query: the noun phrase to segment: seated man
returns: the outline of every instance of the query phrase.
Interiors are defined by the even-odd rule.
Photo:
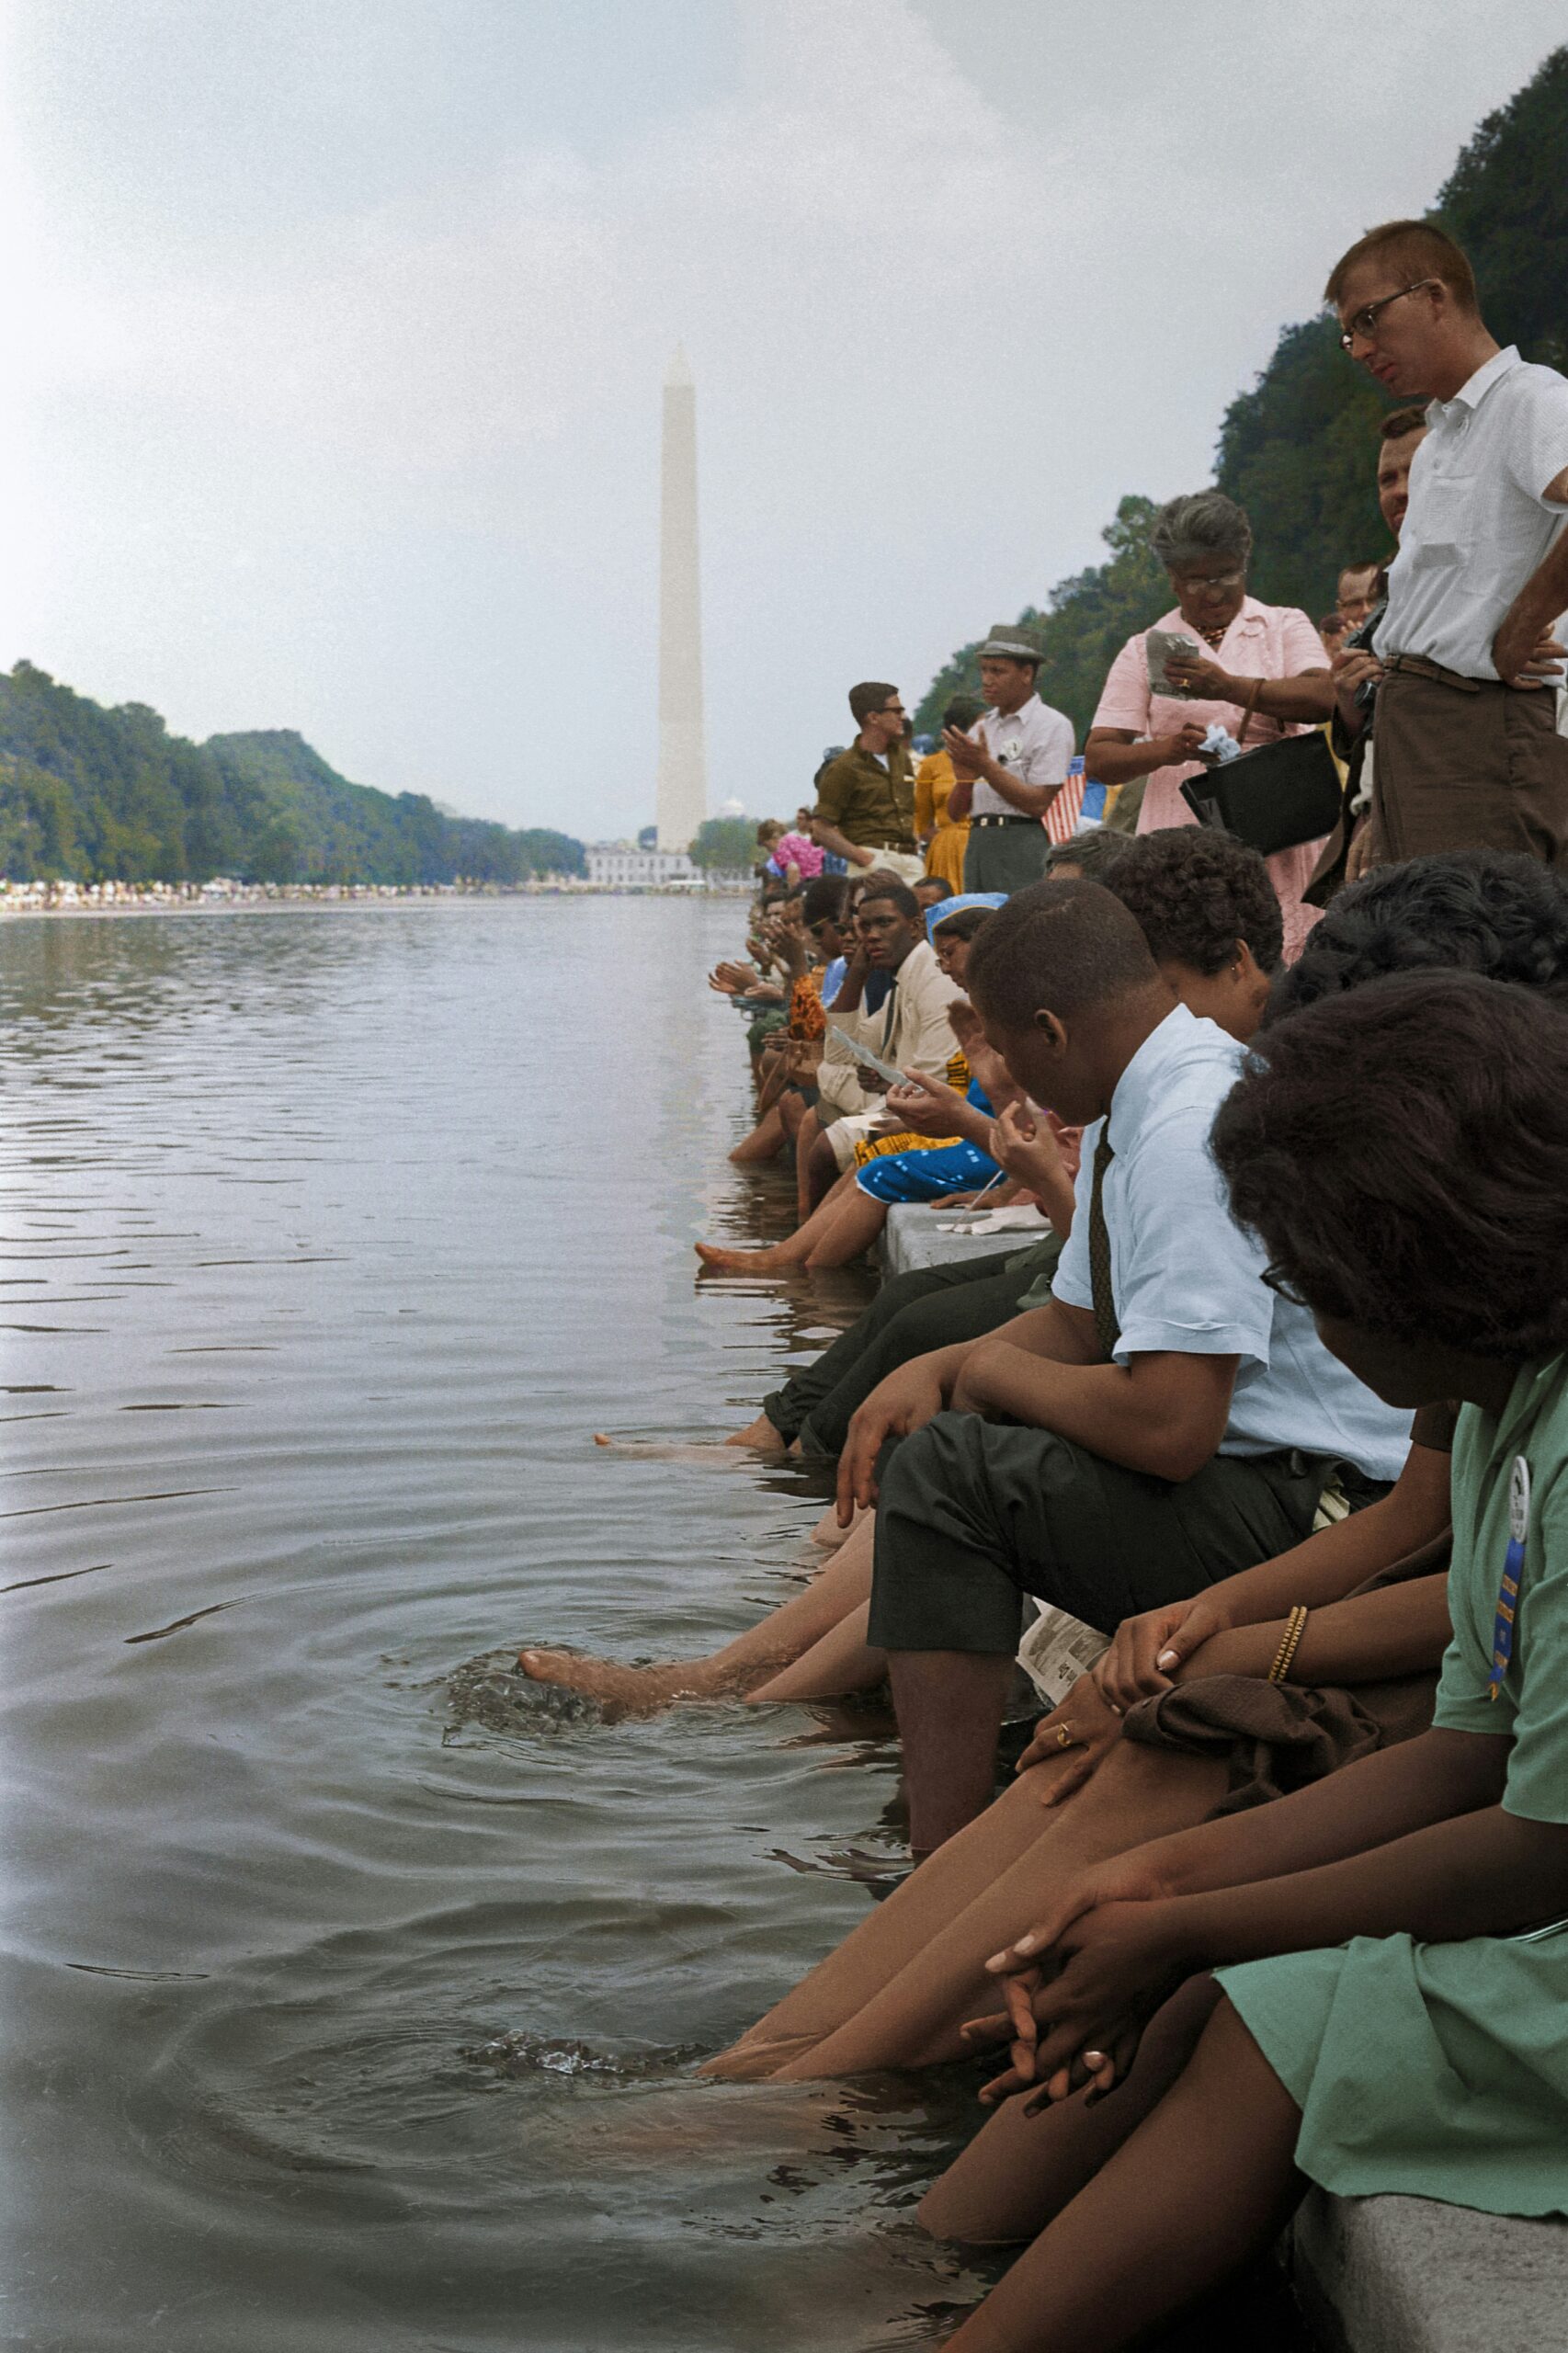
[[[881,1061],[937,1076],[945,1072],[955,1050],[947,1013],[962,993],[944,973],[925,935],[925,923],[911,890],[896,879],[878,873],[861,894],[855,921],[861,953],[852,960],[834,999],[824,1003],[830,1041],[835,1026],[874,1052]],[[818,1141],[829,1159],[829,1180],[854,1165],[854,1147],[879,1125],[884,1114],[878,1109],[843,1113]],[[699,1243],[698,1255],[712,1271],[755,1271],[756,1255]],[[879,980],[886,986],[876,1017],[862,1012],[866,983]],[[886,1085],[868,1064],[856,1072],[863,1094],[881,1093]],[[825,1049],[818,1080],[820,1094],[827,1096],[831,1058]]]
[[[1206,828],[1167,828],[1130,840],[1094,835],[1066,847],[1084,853],[1115,843],[1118,856],[1096,861],[1108,887],[1137,918],[1161,971],[1185,1004],[1244,1042],[1256,1025],[1283,948],[1279,906],[1263,858],[1244,845]],[[885,1376],[915,1356],[992,1332],[1040,1299],[1055,1268],[1061,1236],[1043,1233],[1039,1243],[1019,1236],[994,1254],[902,1275],[888,1282],[858,1322],[766,1400],[758,1418],[725,1443],[770,1450],[785,1445],[805,1453],[839,1453],[853,1414]]]
[[[996,1744],[1026,1590],[1102,1629],[1278,1553],[1305,1537],[1333,1472],[1355,1504],[1373,1500],[1399,1474],[1410,1427],[1327,1354],[1305,1309],[1270,1290],[1258,1246],[1235,1225],[1208,1152],[1209,1131],[1244,1059],[1236,1041],[1179,1004],[1131,912],[1100,885],[1052,881],[1015,896],[978,940],[969,971],[971,998],[1019,1086],[1085,1131],[1076,1213],[1048,1302],[988,1337],[918,1358],[883,1382],[855,1416],[840,1470],[841,1508],[875,1494],[874,1465],[890,1439],[877,1517],[869,1643],[887,1653],[903,1746],[914,1851],[930,1851],[983,1809],[994,1790]]]

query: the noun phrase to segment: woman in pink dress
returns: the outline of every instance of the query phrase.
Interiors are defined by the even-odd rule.
[[[1323,641],[1303,610],[1266,605],[1245,593],[1252,533],[1244,511],[1221,491],[1208,491],[1170,500],[1156,516],[1149,543],[1169,574],[1178,603],[1151,626],[1199,641],[1205,652],[1168,663],[1166,676],[1187,690],[1180,696],[1152,690],[1143,631],[1130,638],[1112,664],[1085,747],[1086,776],[1112,786],[1147,778],[1137,831],[1197,823],[1178,788],[1183,780],[1204,770],[1196,749],[1213,721],[1249,747],[1326,721],[1333,711],[1332,678]],[[1271,856],[1267,862],[1284,915],[1286,958],[1292,961],[1318,911],[1301,903],[1323,845],[1313,841]]]

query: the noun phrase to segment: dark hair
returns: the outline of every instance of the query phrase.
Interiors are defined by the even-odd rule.
[[[1443,281],[1460,310],[1474,314],[1479,309],[1474,276],[1469,260],[1458,244],[1432,222],[1410,219],[1389,222],[1365,233],[1336,262],[1324,288],[1324,301],[1338,307],[1348,275],[1363,262],[1379,261],[1395,274],[1415,281],[1432,278]]]
[[[949,915],[938,919],[932,928],[933,945],[937,936],[972,941],[976,935],[989,921],[997,910],[984,906],[971,905],[958,908]]]
[[[1278,1269],[1318,1313],[1408,1342],[1430,1340],[1485,1357],[1519,1359],[1553,1353],[1568,1344],[1568,1017],[1541,997],[1471,972],[1437,972],[1387,977],[1302,1010],[1278,1024],[1219,1111],[1211,1143],[1238,1221],[1256,1233]]]
[[[971,694],[960,694],[954,697],[943,710],[941,723],[944,729],[952,728],[967,733],[983,713],[987,706],[982,698]]]
[[[863,727],[869,718],[883,711],[887,703],[899,693],[896,687],[881,682],[869,681],[857,684],[849,691],[848,700],[851,712],[858,726]]]
[[[942,900],[954,895],[951,885],[942,877],[933,874],[926,874],[920,877],[911,887],[916,892],[923,890],[935,890],[937,896],[931,904],[939,904]]]
[[[1390,973],[1437,968],[1464,971],[1553,993],[1568,1002],[1568,883],[1544,864],[1526,855],[1473,849],[1445,853],[1381,868],[1341,891],[1309,934],[1299,958],[1274,983],[1265,1020],[1268,1025],[1301,1008]]]
[[[1074,866],[1087,879],[1102,881],[1129,846],[1131,836],[1098,825],[1062,843],[1051,844],[1046,854],[1046,879],[1051,878],[1063,866]]]
[[[1353,577],[1362,574],[1378,575],[1383,568],[1381,559],[1373,559],[1341,565],[1338,575],[1339,581],[1347,576]]]
[[[1234,957],[1238,940],[1245,943],[1263,972],[1278,969],[1283,951],[1282,914],[1266,863],[1259,852],[1219,831],[1188,825],[1160,829],[1124,841],[1124,853],[1105,874],[1105,886],[1127,906],[1139,923],[1157,961],[1176,961],[1209,978],[1220,972]]]
[[[1134,918],[1108,889],[1088,880],[1059,879],[1036,883],[1014,894],[994,915],[971,947],[965,982],[973,1001],[983,996],[992,1015],[1007,1028],[1026,1029],[1041,1009],[1064,1018],[1159,982],[1152,953]]]
[[[890,900],[909,921],[923,922],[923,912],[910,887],[892,870],[872,869],[865,877],[858,901],[858,912],[870,899]]]
[[[825,919],[837,923],[844,921],[848,897],[848,881],[845,875],[832,874],[816,877],[806,887],[803,901],[803,920],[808,927]]]
[[[1415,432],[1427,429],[1428,420],[1426,408],[1419,404],[1401,406],[1388,413],[1381,420],[1380,426],[1380,438],[1385,442],[1403,438]]]

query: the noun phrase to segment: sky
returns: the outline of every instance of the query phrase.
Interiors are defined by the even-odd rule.
[[[1564,0],[1424,0],[1419,28],[1385,32],[1362,0],[1243,11],[1223,0],[11,0],[1,10],[0,231],[8,337],[0,447],[13,561],[0,578],[0,665],[26,657],[98,701],[152,703],[180,734],[293,726],[348,778],[485,816],[604,839],[651,822],[655,772],[660,383],[677,340],[697,377],[710,801],[790,813],[827,744],[846,740],[848,684],[883,676],[916,698],[950,652],[1103,554],[1099,534],[1128,491],[1165,497],[1209,481],[1222,410],[1267,362],[1281,325],[1313,313],[1331,262],[1366,226],[1428,205],[1469,135],[1568,34]]]

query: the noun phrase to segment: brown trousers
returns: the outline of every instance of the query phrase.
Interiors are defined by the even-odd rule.
[[[1493,681],[1456,680],[1401,669],[1386,676],[1379,687],[1375,719],[1372,812],[1376,862],[1383,863],[1469,847],[1523,853],[1557,867],[1568,868],[1568,739],[1555,733],[1556,698],[1550,690],[1515,689]]]

